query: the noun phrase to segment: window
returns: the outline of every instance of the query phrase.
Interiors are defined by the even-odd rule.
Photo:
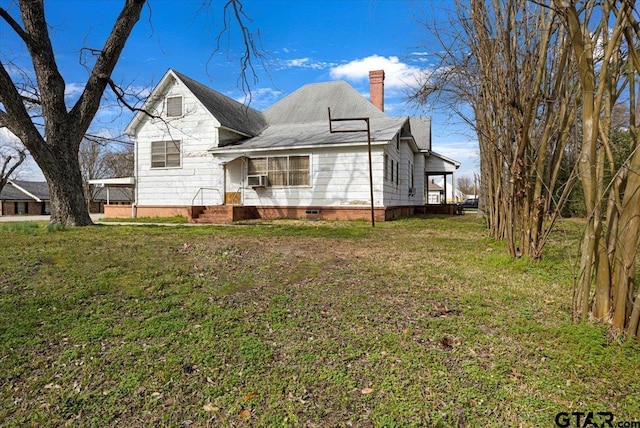
[[[166,113],[168,117],[178,117],[182,116],[182,96],[175,96],[171,97],[166,97]]]
[[[414,186],[414,172],[412,163],[409,160],[408,162],[408,170],[409,180],[410,186],[408,187],[413,188]]]
[[[383,168],[384,168],[383,176],[384,180],[388,180],[388,155],[385,153],[383,156],[383,160],[384,164]]]
[[[391,162],[390,167],[391,165],[390,172],[390,179],[393,183],[394,179],[394,162],[392,158],[391,160]]]
[[[255,176],[264,175],[268,177],[268,186],[282,187],[299,186],[310,186],[310,156],[279,156],[277,157],[250,158],[248,162],[248,176]]]
[[[14,211],[15,214],[27,214],[29,213],[28,206],[28,202],[15,202]]]
[[[181,149],[181,143],[178,141],[156,141],[151,143],[151,168],[179,168],[181,165],[181,157],[180,153]]]
[[[395,177],[396,181],[396,185],[400,184],[399,183],[400,167],[400,161],[396,162],[396,173]]]

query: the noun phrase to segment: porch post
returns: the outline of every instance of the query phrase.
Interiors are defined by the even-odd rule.
[[[447,181],[446,179],[447,175],[445,172],[443,178],[444,196],[444,201],[440,203],[448,204],[447,203]]]
[[[453,172],[451,173],[452,181],[452,203],[457,203],[456,198],[456,192],[455,177],[455,173]]]

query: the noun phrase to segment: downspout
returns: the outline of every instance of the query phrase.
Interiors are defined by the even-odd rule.
[[[132,204],[131,213],[131,218],[137,218],[137,211],[138,189],[138,149],[137,140],[132,137],[130,137],[134,144],[134,200]]]
[[[241,180],[241,198],[240,205],[244,207],[245,195],[245,180],[247,175],[248,167],[247,165],[248,161],[246,157],[242,158]]]

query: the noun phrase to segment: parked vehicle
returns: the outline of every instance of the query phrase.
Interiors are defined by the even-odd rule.
[[[470,198],[463,201],[464,202],[458,204],[459,208],[466,209],[478,209],[478,198]]]

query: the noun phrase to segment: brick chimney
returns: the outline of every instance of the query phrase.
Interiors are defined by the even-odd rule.
[[[384,111],[384,81],[385,75],[384,70],[369,71],[370,89],[370,102],[382,111]]]

